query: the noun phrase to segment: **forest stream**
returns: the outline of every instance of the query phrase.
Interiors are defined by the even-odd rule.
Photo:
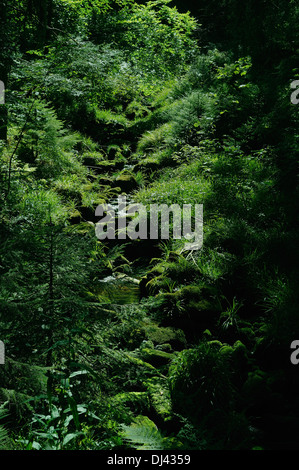
[[[299,75],[297,50],[299,15],[298,1],[260,2],[248,0],[242,9],[238,0],[171,0],[15,0],[0,1],[0,450],[34,451],[43,450],[133,452],[146,450],[187,454],[204,450],[299,450],[299,403],[298,396],[299,332],[298,133]],[[123,207],[118,213],[120,196],[128,206],[142,204],[144,225]],[[119,223],[101,232],[107,206]],[[187,243],[199,228],[197,244]],[[129,225],[136,236],[122,235]]]

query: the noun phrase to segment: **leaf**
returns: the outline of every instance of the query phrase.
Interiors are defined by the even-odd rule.
[[[72,414],[74,419],[74,422],[77,430],[78,429],[80,428],[79,414],[78,413],[76,401],[70,396],[68,398],[69,405],[71,409]]]
[[[83,433],[81,432],[76,432],[74,433],[70,433],[68,434],[64,437],[62,445],[65,446],[74,439],[81,435],[83,435]]]
[[[138,450],[162,450],[165,448],[164,443],[164,439],[158,429],[154,422],[145,416],[138,416],[132,424],[128,426],[124,425],[121,426],[123,434],[124,440],[130,443],[132,447]]]
[[[69,375],[69,378],[72,378],[76,376],[87,374],[90,372],[86,370],[81,370],[79,371],[74,372]]]

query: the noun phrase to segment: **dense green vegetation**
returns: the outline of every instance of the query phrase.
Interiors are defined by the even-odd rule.
[[[297,153],[298,149],[298,107],[291,103],[291,82],[299,78],[297,36],[299,9],[296,0],[275,2],[247,0],[242,8],[236,0],[185,2],[177,1],[87,0],[0,0],[0,79],[5,83],[5,104],[0,105],[0,340],[5,343],[6,361],[0,368],[0,450],[74,450],[179,449],[183,450],[298,449],[298,371],[290,360],[290,345],[299,332],[297,279],[299,274]],[[122,194],[141,204],[204,204],[204,242],[201,250],[184,250],[184,240],[99,240],[95,235],[96,207]]]

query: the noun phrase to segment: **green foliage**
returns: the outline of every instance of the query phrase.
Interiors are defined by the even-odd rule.
[[[84,435],[81,417],[87,418],[87,416],[98,421],[100,419],[88,410],[88,405],[82,404],[77,404],[73,394],[73,390],[72,378],[84,375],[88,372],[83,370],[74,372],[68,378],[62,377],[60,382],[60,386],[56,387],[55,391],[57,395],[53,397],[50,392],[46,401],[46,414],[38,413],[35,412],[30,423],[30,435],[28,439],[19,439],[19,442],[25,450],[63,450],[73,448],[76,441]]]
[[[1,451],[6,450],[11,450],[12,446],[12,442],[9,436],[9,434],[6,428],[1,423],[0,426],[0,449]],[[8,415],[8,413],[6,409],[5,408],[7,404],[8,403],[3,403],[0,408],[0,422],[5,419]]]
[[[154,422],[147,417],[141,415],[136,417],[134,422],[130,425],[122,425],[122,432],[125,440],[129,445],[137,450],[162,450],[176,448],[180,444],[173,439],[168,437],[163,437]]]
[[[171,364],[169,374],[170,388],[175,410],[188,417],[194,422],[198,422],[202,417],[210,412],[214,409],[219,410],[229,410],[233,397],[233,388],[230,377],[229,364],[217,351],[218,350],[204,343],[193,349],[183,350],[173,360]]]
[[[128,57],[139,74],[146,75],[148,80],[151,76],[156,77],[158,76],[167,77],[174,71],[182,70],[185,66],[184,62],[190,60],[193,51],[195,47],[195,42],[191,36],[196,26],[196,21],[187,13],[180,13],[175,7],[168,7],[169,0],[159,0],[143,4],[138,4],[134,3],[127,8],[125,7],[112,16],[108,24],[114,40],[121,44],[122,48],[127,51]],[[92,26],[92,37],[99,41],[100,40],[96,26],[98,29],[100,18],[93,17],[93,21],[95,22]],[[105,38],[105,23],[102,22]],[[119,37],[119,30],[123,33]]]
[[[248,0],[242,8],[237,0],[202,2],[158,0],[143,3],[132,0],[22,0],[0,3],[1,28],[0,77],[6,88],[5,102],[0,111],[0,339],[5,343],[7,358],[0,371],[2,410],[10,410],[0,424],[0,448],[70,450],[153,449],[251,449],[294,445],[285,440],[294,434],[298,412],[296,368],[288,368],[289,346],[298,327],[298,273],[297,194],[298,115],[296,107],[290,103],[290,80],[298,78],[296,36],[299,11],[295,0],[273,4]],[[95,206],[113,199],[121,192],[145,204],[204,205],[204,243],[201,249],[186,252],[184,240],[98,241],[95,236]]]

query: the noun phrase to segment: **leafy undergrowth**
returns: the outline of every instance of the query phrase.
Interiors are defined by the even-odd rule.
[[[0,70],[8,80],[6,107],[1,107],[0,176],[1,207],[0,290],[0,339],[5,343],[6,361],[0,370],[0,448],[28,450],[195,449],[240,449],[297,447],[299,410],[296,396],[297,378],[289,359],[289,347],[298,328],[297,304],[298,255],[296,158],[298,117],[290,103],[285,83],[286,72],[297,74],[292,50],[286,59],[269,57],[267,73],[262,73],[257,49],[250,38],[235,41],[236,27],[222,46],[209,40],[199,47],[198,34],[209,34],[190,13],[181,13],[166,0],[138,4],[130,1],[86,3],[58,0],[44,23],[44,1],[30,9],[31,1],[16,2],[25,15],[24,26],[11,4],[4,5],[3,37],[11,49],[0,50]],[[96,206],[115,202],[120,195],[142,205],[192,205],[190,232],[196,237],[195,205],[203,205],[203,245],[198,249],[186,249],[186,239],[172,236],[165,240],[119,239],[99,240],[96,236]],[[291,8],[284,1],[287,12],[275,32],[275,48],[288,49],[282,27],[293,37]],[[236,17],[235,2],[222,2],[221,8],[229,8],[229,25]],[[276,77],[272,89],[267,80],[268,73]],[[169,229],[171,234],[175,224],[171,218]]]

